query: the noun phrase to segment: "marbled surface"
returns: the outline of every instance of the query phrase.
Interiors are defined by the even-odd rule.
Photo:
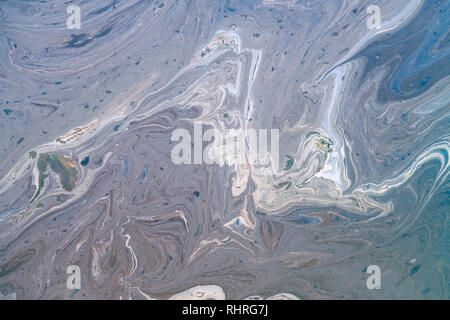
[[[376,299],[449,299],[449,168],[450,134],[449,1],[429,0],[332,1],[256,0],[73,1],[81,10],[81,29],[67,29],[66,1],[26,1],[0,0],[0,297],[8,299]],[[280,169],[276,173],[265,164],[213,165],[202,164],[176,165],[171,159],[171,133],[179,127],[192,131],[196,120],[212,128],[252,128],[279,129]],[[81,271],[81,290],[66,288],[66,267],[77,264]],[[371,264],[381,268],[381,290],[368,290],[366,269]],[[381,28],[368,29],[366,8],[373,3],[381,8]]]

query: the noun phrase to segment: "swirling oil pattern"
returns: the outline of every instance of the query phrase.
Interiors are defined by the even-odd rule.
[[[450,119],[450,48],[449,19],[450,1],[432,0],[151,0],[29,1],[5,0],[0,3],[0,299],[449,299]],[[279,133],[279,171],[266,163],[248,161],[250,149],[244,163],[174,163],[171,156],[175,143],[171,134],[179,128],[193,134],[199,121],[204,129],[277,129]],[[81,287],[68,289],[68,266],[79,266]],[[379,266],[380,287],[368,288],[368,266]],[[69,5],[79,6],[80,28],[69,28]],[[379,8],[379,25],[371,28],[372,6]]]

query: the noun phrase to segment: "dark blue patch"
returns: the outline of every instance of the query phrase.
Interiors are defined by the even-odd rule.
[[[88,156],[84,158],[80,163],[82,166],[87,166],[89,164],[90,158],[89,156]]]

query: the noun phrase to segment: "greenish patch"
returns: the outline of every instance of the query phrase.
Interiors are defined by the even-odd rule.
[[[21,144],[24,140],[24,139],[22,136],[17,142],[17,144]]]
[[[9,115],[10,114],[14,111],[10,109],[3,109],[3,111],[8,117]]]
[[[327,155],[333,151],[332,148],[333,142],[329,139],[324,137],[320,137],[315,141],[316,143],[316,147],[321,150],[324,151],[325,155],[325,162],[329,156]],[[324,167],[323,163],[322,165],[319,166],[318,171],[322,170]]]
[[[194,196],[199,197],[200,193],[198,191],[194,191],[193,194]]]
[[[116,133],[119,129],[121,125],[122,124],[119,124],[113,127],[113,131],[116,131]]]
[[[40,154],[38,161],[37,166],[39,172],[38,185],[38,189],[35,196],[33,197],[32,202],[39,195],[41,190],[44,185],[44,181],[48,174],[45,174],[48,166],[59,176],[61,184],[66,191],[72,191],[75,186],[77,179],[77,171],[75,166],[73,163],[62,156],[54,154]]]
[[[37,155],[38,154],[34,151],[30,151],[29,154],[29,155],[31,159],[35,159]]]
[[[39,202],[36,206],[36,208],[41,208],[45,206],[42,202]]]
[[[332,148],[333,143],[330,139],[321,137],[322,138],[317,139],[316,142],[316,147],[323,151],[327,153],[331,153],[333,151]]]

